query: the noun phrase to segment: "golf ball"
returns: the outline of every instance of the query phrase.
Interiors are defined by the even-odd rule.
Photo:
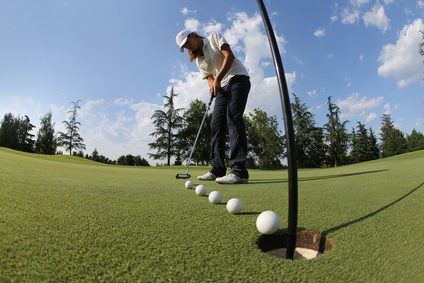
[[[204,196],[206,194],[207,190],[205,186],[203,185],[198,185],[195,190],[196,194],[199,196]]]
[[[222,195],[221,193],[217,191],[214,191],[210,193],[208,199],[209,197],[209,201],[213,204],[217,204],[220,203],[222,199]]]
[[[274,234],[279,229],[280,225],[280,219],[277,213],[276,213],[272,211],[266,211],[261,213],[258,217],[256,222],[256,226],[259,232],[266,235]]]
[[[231,198],[227,203],[226,207],[228,212],[234,214],[239,214],[241,211],[243,207],[243,206],[242,202],[239,199],[235,198]]]
[[[193,182],[189,180],[190,181],[186,181],[185,183],[185,187],[188,189],[192,189],[194,185],[194,183]]]

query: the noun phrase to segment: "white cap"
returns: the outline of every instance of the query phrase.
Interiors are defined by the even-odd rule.
[[[188,35],[192,33],[190,30],[182,30],[182,31],[178,33],[176,37],[176,42],[178,46],[179,44],[180,50],[183,54],[184,50],[183,45],[186,43]]]

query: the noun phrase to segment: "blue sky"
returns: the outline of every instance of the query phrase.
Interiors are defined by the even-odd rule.
[[[256,1],[237,0],[233,1],[179,1],[163,0],[155,1],[133,0],[118,1],[82,0],[8,1],[0,0],[0,115],[10,112],[16,115],[28,115],[32,123],[38,127],[42,116],[51,110],[56,131],[64,131],[62,121],[67,119],[66,112],[71,106],[70,102],[81,100],[78,119],[82,124],[80,132],[87,146],[85,153],[91,154],[95,147],[101,155],[114,159],[127,154],[140,155],[147,159],[148,147],[154,127],[150,118],[155,110],[163,107],[163,96],[168,94],[172,86],[179,95],[176,100],[177,107],[188,108],[190,102],[197,98],[207,102],[208,98],[207,82],[200,79],[195,63],[190,63],[186,52],[181,54],[174,38],[180,30],[187,28],[206,36],[215,31],[224,35],[235,53],[248,69],[252,83],[246,114],[258,108],[278,117],[283,129],[282,113],[275,71],[266,35]],[[389,113],[397,128],[408,134],[414,129],[424,133],[424,58],[418,54],[418,45],[422,40],[419,30],[424,28],[424,0],[372,0],[328,1],[304,0],[298,1],[264,0],[276,34],[290,91],[296,94],[311,110],[319,127],[327,122],[327,99],[330,95],[341,110],[343,120],[349,120],[348,129],[356,126],[358,120],[378,133],[382,114]],[[152,165],[163,162],[149,160]]]

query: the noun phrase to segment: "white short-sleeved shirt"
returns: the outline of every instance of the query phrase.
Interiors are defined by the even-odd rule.
[[[220,70],[224,61],[225,57],[221,51],[221,46],[224,44],[228,44],[224,37],[220,34],[215,32],[208,37],[203,39],[203,50],[204,56],[196,58],[196,64],[200,71],[202,79],[206,79],[210,75],[216,77]],[[248,73],[246,69],[239,60],[235,58],[232,64],[230,69],[224,77],[221,82],[221,86],[223,87],[228,84],[229,80],[233,77],[237,75],[243,75],[248,76]]]

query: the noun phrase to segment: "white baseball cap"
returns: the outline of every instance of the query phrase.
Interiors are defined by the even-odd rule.
[[[183,47],[187,40],[188,35],[192,33],[190,30],[182,30],[182,31],[178,33],[176,37],[176,41],[177,45],[179,45],[181,53],[185,52]]]

